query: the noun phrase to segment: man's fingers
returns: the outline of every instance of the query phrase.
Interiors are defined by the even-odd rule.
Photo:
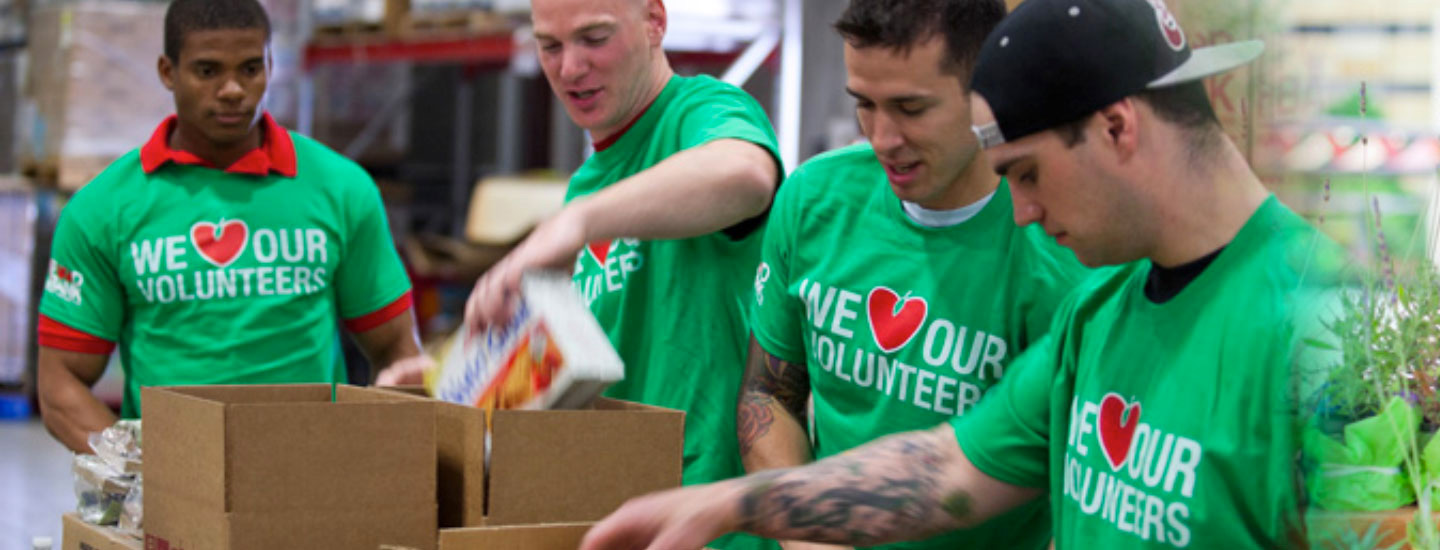
[[[402,360],[393,364],[381,372],[377,378],[376,386],[418,385],[423,383],[426,371],[434,367],[434,361],[427,356],[422,355]]]
[[[645,547],[639,546],[649,542],[638,537],[634,532],[628,531],[623,523],[612,520],[606,520],[598,524],[589,531],[582,540],[580,550],[630,550]]]

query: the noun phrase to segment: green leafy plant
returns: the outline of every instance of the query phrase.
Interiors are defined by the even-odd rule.
[[[1369,442],[1386,441],[1403,456],[1398,473],[1417,497],[1418,509],[1407,530],[1409,542],[1415,548],[1440,550],[1440,536],[1432,514],[1437,488],[1431,477],[1440,476],[1440,469],[1427,465],[1424,454],[1430,435],[1440,426],[1440,276],[1433,262],[1435,243],[1426,244],[1426,251],[1409,250],[1403,257],[1409,261],[1397,261],[1387,239],[1379,200],[1365,191],[1372,207],[1366,210],[1366,225],[1371,228],[1371,261],[1359,267],[1357,279],[1339,293],[1337,313],[1327,325],[1333,341],[1316,345],[1334,352],[1338,360],[1323,371],[1321,388],[1309,406],[1316,414],[1314,424],[1329,437],[1340,437],[1346,427],[1383,413],[1392,417],[1391,404],[1401,399],[1421,417],[1419,422],[1367,422]],[[1349,530],[1337,543],[1344,547],[1367,547],[1377,529],[1373,528],[1361,539]],[[1362,83],[1358,107],[1363,118],[1366,110],[1366,92]],[[1427,241],[1420,233],[1423,223],[1408,242],[1416,245]],[[1347,440],[1347,448],[1361,452],[1366,445]],[[1362,185],[1366,185],[1366,174],[1361,173]],[[1328,201],[1329,181],[1324,189]],[[1337,445],[1325,444],[1332,451]],[[1363,146],[1369,139],[1361,136]]]

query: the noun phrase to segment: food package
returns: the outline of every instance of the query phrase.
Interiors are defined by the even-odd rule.
[[[124,501],[133,487],[133,477],[113,469],[108,463],[94,455],[76,455],[72,464],[77,500],[77,513],[83,521],[97,525],[116,525],[123,510]]]
[[[508,324],[475,331],[466,326],[460,328],[438,369],[427,381],[427,387],[437,399],[487,409],[575,409],[585,407],[609,385],[624,378],[624,366],[608,339],[566,275],[551,272],[527,274],[522,280],[520,298],[515,315]]]
[[[97,525],[115,525],[126,522],[132,532],[140,532],[141,441],[141,422],[134,420],[123,420],[102,431],[90,434],[88,441],[95,455],[75,455],[72,465],[77,499],[77,513],[83,521]]]
[[[122,509],[117,528],[121,532],[137,537],[143,537],[143,476],[137,476],[132,488],[123,502]]]

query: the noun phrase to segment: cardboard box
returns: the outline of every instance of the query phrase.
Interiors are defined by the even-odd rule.
[[[437,470],[441,528],[516,526],[599,521],[630,498],[681,484],[684,412],[608,399],[597,399],[588,410],[536,411],[499,410],[492,413],[489,472],[485,463],[486,417],[482,409],[425,399],[423,387],[394,389],[436,405]]]
[[[624,365],[606,335],[576,290],[569,275],[557,272],[526,273],[520,284],[520,299],[512,319],[506,323],[472,333],[467,325],[462,325],[444,359],[426,382],[435,397],[444,401],[487,409],[575,409],[585,407],[610,385],[624,378]]]
[[[441,531],[439,541],[439,550],[573,550],[579,547],[580,542],[593,523],[569,523],[519,526],[453,529]]]
[[[75,513],[66,513],[62,519],[62,533],[61,550],[142,550],[144,545],[141,539],[124,534],[112,528],[93,525],[84,522]]]
[[[436,414],[434,406],[389,392],[344,386],[333,388],[328,385],[210,386],[144,389],[146,547],[182,550],[255,550],[281,548],[332,549],[376,548],[381,544],[403,545],[422,550],[433,549],[436,542]]]
[[[471,199],[467,218],[466,237],[472,242],[490,245],[511,245],[516,244],[541,222],[557,213],[563,208],[568,182],[563,179],[548,179],[505,177],[494,177],[484,179],[477,183]]]

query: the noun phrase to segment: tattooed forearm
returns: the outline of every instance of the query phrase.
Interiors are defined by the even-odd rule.
[[[753,450],[755,442],[766,436],[775,420],[771,407],[776,401],[772,398],[767,396],[749,392],[745,392],[741,394],[737,417],[737,432],[739,443],[739,450],[742,457],[750,454]]]
[[[799,455],[808,455],[808,443],[804,437],[805,410],[810,391],[808,374],[804,364],[798,365],[784,361],[768,353],[752,339],[743,385],[737,409],[737,433],[742,458],[751,455],[757,443],[771,433],[772,426],[779,420],[790,426],[783,441],[777,444],[788,447],[800,446]],[[787,419],[777,417],[776,409],[792,417]],[[796,450],[787,448],[780,453],[790,453]],[[793,461],[780,465],[795,465]],[[798,443],[787,439],[800,439]]]
[[[806,365],[790,363],[768,353],[752,340],[744,380],[743,393],[770,396],[795,418],[802,421],[806,418],[805,411],[810,392],[810,381]]]
[[[843,455],[833,457],[804,468],[766,472],[743,479],[747,489],[740,503],[741,528],[768,537],[852,545],[873,545],[920,537],[979,522],[972,496],[964,487],[953,464],[963,460],[952,433],[943,427],[937,431],[908,433],[887,438]]]

